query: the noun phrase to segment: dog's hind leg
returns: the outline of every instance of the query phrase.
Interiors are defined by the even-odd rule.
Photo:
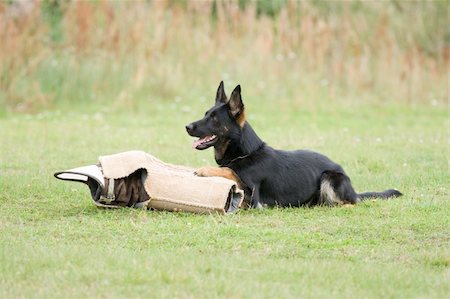
[[[346,204],[355,204],[359,201],[358,196],[352,187],[350,179],[345,173],[337,171],[325,171],[322,175],[320,181],[319,199],[318,202],[319,205],[327,205],[332,206]]]

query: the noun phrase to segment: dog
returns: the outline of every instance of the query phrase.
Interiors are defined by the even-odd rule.
[[[247,121],[244,106],[241,95],[241,86],[237,85],[228,100],[225,92],[222,80],[217,90],[215,104],[205,114],[204,118],[186,125],[188,135],[200,138],[193,142],[193,149],[204,150],[210,147],[214,147],[215,160],[220,167],[204,167],[197,170],[196,174],[200,176],[220,176],[236,181],[243,190],[248,204],[253,208],[270,207],[291,207],[325,205],[332,206],[348,204],[355,204],[365,199],[374,198],[386,199],[403,195],[397,190],[391,189],[380,192],[374,192],[356,193],[352,186],[351,181],[341,166],[320,153],[307,150],[286,151],[274,149],[261,140]]]

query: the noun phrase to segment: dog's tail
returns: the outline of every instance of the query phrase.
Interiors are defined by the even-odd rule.
[[[394,197],[398,197],[403,195],[400,191],[393,189],[389,189],[381,192],[368,192],[360,193],[359,192],[358,197],[361,201],[369,199],[381,198],[382,199],[388,199]]]

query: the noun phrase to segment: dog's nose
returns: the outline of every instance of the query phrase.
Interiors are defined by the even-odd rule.
[[[188,133],[192,132],[194,130],[194,126],[191,122],[191,124],[186,125],[186,129]]]

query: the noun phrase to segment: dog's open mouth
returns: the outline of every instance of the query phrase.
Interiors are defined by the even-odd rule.
[[[205,149],[211,146],[216,142],[217,136],[215,135],[209,135],[204,137],[203,137],[193,142],[193,143],[192,147],[199,150]]]

